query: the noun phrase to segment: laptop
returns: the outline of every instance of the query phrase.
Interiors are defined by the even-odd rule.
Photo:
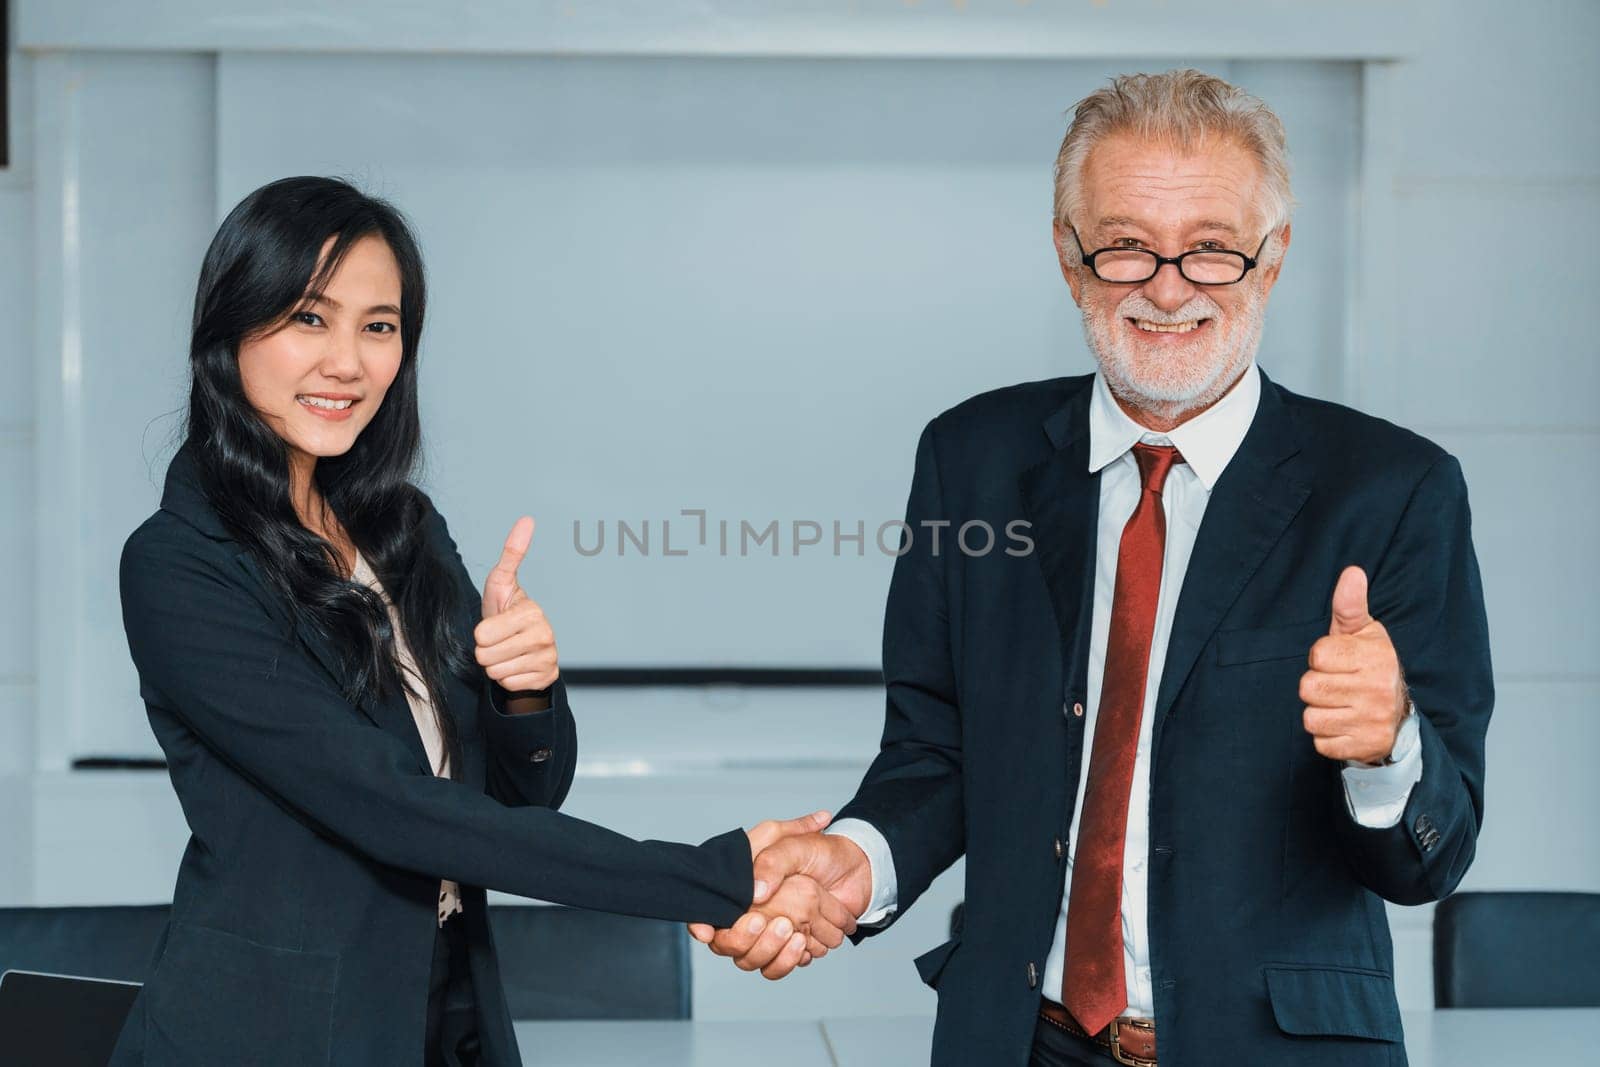
[[[136,983],[7,969],[0,977],[0,1060],[13,1067],[105,1067],[141,985]]]

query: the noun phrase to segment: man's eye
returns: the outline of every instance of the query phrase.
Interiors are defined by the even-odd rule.
[[[1113,241],[1113,244],[1120,247],[1138,247],[1142,245],[1142,241],[1138,239],[1129,237],[1118,238]]]

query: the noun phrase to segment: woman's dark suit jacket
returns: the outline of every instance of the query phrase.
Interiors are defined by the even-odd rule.
[[[183,445],[169,467],[160,508],[128,537],[119,564],[124,625],[148,714],[192,833],[176,881],[171,922],[112,1059],[114,1064],[420,1065],[440,878],[461,883],[466,931],[487,1064],[520,1063],[486,916],[485,887],[556,902],[627,914],[729,925],[750,905],[753,873],[747,836],[736,828],[699,846],[635,840],[555,811],[571,785],[577,738],[563,683],[555,683],[550,710],[513,717],[499,711],[506,692],[484,674],[476,690],[451,678],[447,703],[461,739],[461,782],[434,777],[403,694],[356,708],[341,696],[339,656],[266,583],[252,555],[230,536],[199,488],[191,445]],[[428,547],[444,560],[463,590],[460,633],[470,648],[478,594],[444,522],[430,504],[425,524]]]

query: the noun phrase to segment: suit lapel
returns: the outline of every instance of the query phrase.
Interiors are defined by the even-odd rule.
[[[1064,653],[1064,679],[1069,690],[1083,693],[1092,616],[1096,534],[1099,498],[1099,475],[1088,472],[1088,416],[1089,388],[1083,388],[1044,422],[1044,431],[1057,449],[1044,461],[1024,471],[1018,482],[1060,634]]]
[[[178,516],[210,539],[235,545],[239,545],[205,493],[194,443],[186,439],[169,462],[160,507]],[[403,693],[395,693],[385,700],[364,700],[357,703],[359,710],[377,725],[401,738],[423,768],[428,766],[426,752]],[[299,613],[291,611],[296,636],[335,683],[341,693],[348,690],[350,679],[330,641],[314,629],[308,620]],[[266,579],[253,555],[242,547],[234,556],[242,571],[257,588],[263,603],[283,603],[283,598]],[[429,536],[426,523],[424,536]]]
[[[370,696],[355,702],[358,709],[376,725],[399,737],[423,767],[429,767],[429,760],[404,693],[394,692],[382,700]],[[331,641],[319,632],[305,615],[295,612],[294,630],[297,638],[335,683],[341,693],[347,692],[352,680],[351,675],[341,661]],[[269,586],[253,555],[244,549],[236,557],[238,563],[256,584],[265,589]]]
[[[1294,425],[1277,387],[1263,375],[1260,402],[1249,432],[1213,489],[1188,565],[1176,609],[1156,704],[1151,750],[1159,752],[1162,728],[1176,698],[1201,653],[1229,609],[1310,495],[1310,486],[1296,479],[1286,461],[1300,449]]]

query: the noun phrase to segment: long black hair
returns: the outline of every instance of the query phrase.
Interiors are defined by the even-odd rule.
[[[451,672],[471,685],[478,666],[456,630],[465,599],[446,562],[427,550],[422,523],[430,504],[410,480],[422,454],[417,392],[417,357],[425,306],[425,277],[419,248],[403,216],[393,206],[335,178],[290,177],[267,184],[245,197],[222,222],[205,255],[196,292],[190,353],[191,383],[187,428],[207,496],[232,534],[253,552],[268,579],[344,656],[350,702],[386,699],[411,686],[401,673],[388,612],[375,590],[345,578],[334,546],[302,525],[291,501],[289,445],[247,402],[237,364],[240,341],[278,328],[331,278],[349,247],[365,236],[384,239],[400,268],[402,363],[379,408],[347,453],[315,460],[315,487],[390,595],[436,715],[454,778],[460,775],[459,743],[450,714],[445,713],[444,680]]]

